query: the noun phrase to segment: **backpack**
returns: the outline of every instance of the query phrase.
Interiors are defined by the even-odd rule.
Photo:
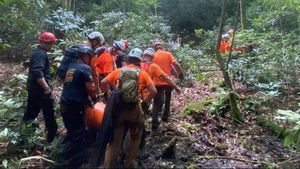
[[[137,103],[138,101],[138,81],[140,70],[139,68],[121,68],[120,71],[120,84],[121,96],[124,102],[127,103]]]
[[[79,47],[79,45],[76,45],[66,49],[64,53],[64,56],[59,66],[56,71],[56,74],[59,78],[64,79],[65,79],[65,76],[70,65],[76,61],[77,61],[77,50]]]

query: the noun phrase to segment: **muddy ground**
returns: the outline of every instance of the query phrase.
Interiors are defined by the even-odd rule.
[[[179,94],[174,93],[172,100],[172,113],[170,122],[161,125],[159,132],[150,134],[147,138],[147,144],[140,156],[141,164],[142,168],[254,168],[281,167],[285,168],[286,164],[280,164],[280,162],[287,160],[293,157],[294,163],[288,163],[288,168],[299,168],[300,164],[297,160],[297,153],[292,148],[283,148],[283,141],[270,132],[263,129],[257,124],[254,113],[244,112],[245,119],[245,123],[240,125],[234,125],[226,118],[205,113],[199,113],[200,120],[196,121],[191,116],[180,117],[180,112],[184,106],[191,101],[198,100],[210,96],[215,98],[215,93],[209,91],[209,87],[197,82],[193,82],[193,87],[182,88],[183,92]],[[176,147],[173,155],[169,157],[165,157],[163,152],[174,137],[178,138],[177,139]]]

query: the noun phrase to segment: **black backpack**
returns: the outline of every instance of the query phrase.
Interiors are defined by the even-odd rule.
[[[80,45],[74,45],[74,46],[67,48],[64,53],[64,56],[59,66],[56,71],[56,75],[61,79],[63,80],[65,77],[66,73],[69,68],[70,64],[75,62],[76,60],[77,62],[77,49],[79,49]]]

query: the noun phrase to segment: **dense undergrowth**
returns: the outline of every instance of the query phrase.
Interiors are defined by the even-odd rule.
[[[173,32],[167,19],[162,16],[154,15],[151,11],[155,5],[153,1],[149,1],[150,9],[140,4],[133,4],[138,8],[145,9],[145,14],[138,13],[139,10],[127,11],[110,11],[103,6],[95,4],[91,6],[82,2],[84,6],[89,6],[92,10],[88,12],[74,11],[64,8],[58,8],[52,9],[55,5],[42,0],[34,1],[22,1],[11,0],[0,2],[1,13],[10,15],[1,15],[0,20],[1,25],[0,46],[0,58],[6,58],[11,56],[23,61],[35,43],[37,32],[44,30],[54,31],[59,39],[54,51],[50,55],[52,63],[51,72],[54,73],[59,59],[64,49],[69,46],[87,41],[86,35],[93,30],[101,30],[109,44],[116,39],[128,39],[132,48],[138,46],[142,48],[150,47],[153,40],[159,39],[164,41],[167,49],[173,52],[184,71],[187,83],[183,84],[192,93],[197,91],[200,96],[202,90],[213,95],[190,100],[183,105],[172,105],[182,112],[178,115],[183,118],[191,118],[198,123],[202,121],[221,124],[217,117],[227,119],[230,108],[228,100],[228,92],[224,87],[224,82],[218,71],[218,64],[215,59],[215,50],[217,36],[216,29],[208,30],[197,28],[194,33],[181,37]],[[298,102],[300,95],[299,81],[300,71],[300,44],[299,40],[300,4],[295,0],[288,1],[282,0],[277,1],[257,0],[247,4],[247,29],[242,30],[239,26],[236,33],[235,47],[243,46],[252,47],[245,53],[234,53],[228,64],[229,72],[234,88],[238,94],[238,105],[247,120],[255,119],[255,123],[250,124],[262,126],[266,130],[281,139],[283,144],[292,150],[295,148],[300,149],[300,123]],[[8,168],[17,168],[22,158],[35,155],[43,155],[46,147],[43,130],[40,120],[35,121],[29,128],[21,125],[20,120],[24,112],[27,94],[26,89],[26,71],[4,79],[5,85],[0,91],[0,155],[1,167]],[[196,81],[207,87],[194,89],[186,86]],[[194,124],[186,123],[185,128],[201,133],[202,129],[195,129]],[[226,21],[226,28],[231,28],[233,24],[231,15]],[[185,40],[183,44],[178,39],[185,39],[192,36],[191,40]],[[48,157],[55,156],[53,151]],[[228,54],[221,56],[227,59]],[[17,9],[23,12],[17,12],[13,9]],[[17,17],[17,23],[12,19]],[[190,164],[191,168],[198,167]],[[211,117],[215,120],[209,122]],[[205,153],[204,149],[201,153]]]

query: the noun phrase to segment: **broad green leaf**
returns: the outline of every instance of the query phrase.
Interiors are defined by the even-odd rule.
[[[296,144],[296,148],[299,153],[300,150],[300,135],[298,131],[298,135]]]
[[[292,144],[296,141],[295,138],[296,132],[292,132],[287,136],[285,137],[284,142],[284,146],[288,146]]]
[[[9,99],[3,103],[4,105],[10,108],[13,108],[15,103],[16,102],[12,100],[14,99]]]
[[[8,166],[8,162],[5,158],[2,162],[2,164],[4,167],[5,168],[9,167]]]

